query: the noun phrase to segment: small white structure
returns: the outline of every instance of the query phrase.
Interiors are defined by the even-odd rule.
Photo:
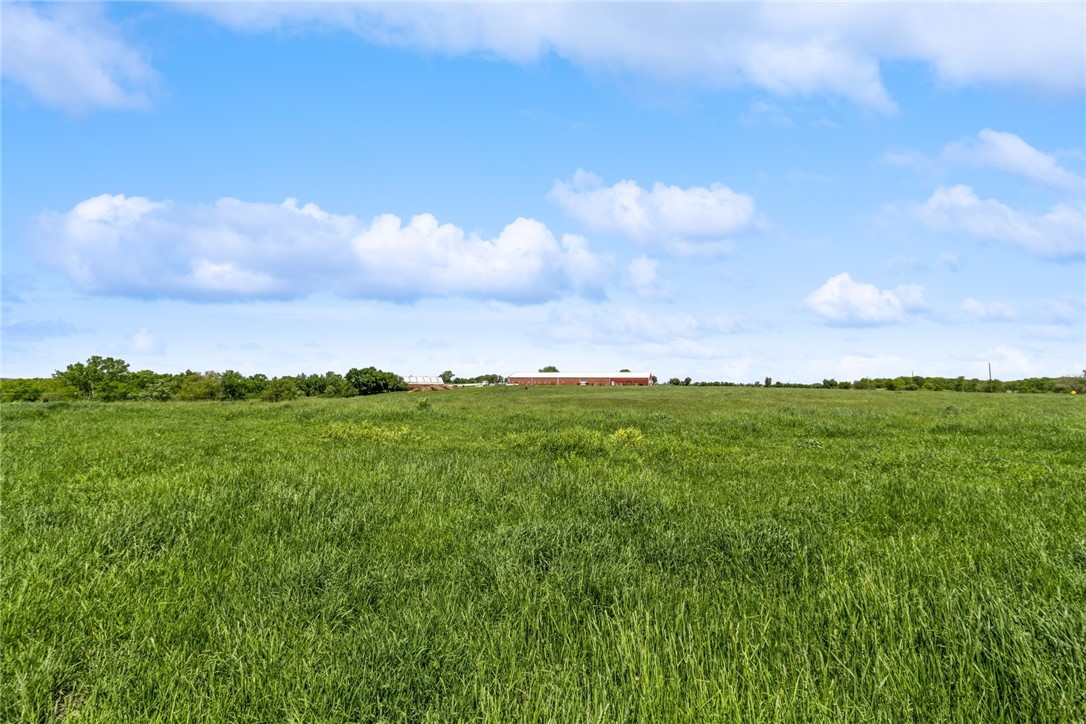
[[[441,386],[445,384],[443,380],[440,376],[417,376],[409,375],[404,378],[405,383],[410,387],[437,386]]]

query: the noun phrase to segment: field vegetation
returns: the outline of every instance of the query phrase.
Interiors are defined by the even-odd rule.
[[[76,400],[115,401],[235,401],[256,399],[277,402],[303,397],[352,397],[407,390],[408,386],[400,375],[371,367],[353,368],[342,374],[333,371],[272,377],[258,372],[247,376],[234,370],[172,373],[161,373],[150,370],[132,371],[126,360],[110,357],[92,356],[87,361],[70,364],[63,370],[57,370],[51,378],[12,378],[0,380],[0,399],[4,402],[51,402]],[[1010,381],[916,376],[892,378],[864,378],[854,381],[827,379],[815,384],[783,382],[765,378],[764,387],[918,391],[1049,393],[1086,393],[1086,372],[1080,376],[1030,378]],[[503,385],[509,379],[498,372],[463,378],[447,370],[439,376],[443,383],[455,385]],[[667,383],[674,386],[763,386],[763,382],[697,381],[673,377]],[[557,366],[548,365],[539,372],[558,372]]]
[[[2,411],[2,555],[0,721],[906,721],[1084,721],[1086,712],[1086,400],[1068,395],[897,394],[884,391],[663,386],[639,389],[488,388],[267,402],[66,402],[5,404]]]

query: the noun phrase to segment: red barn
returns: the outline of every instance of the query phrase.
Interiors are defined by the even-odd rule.
[[[649,386],[652,382],[652,375],[648,372],[593,372],[553,373],[535,372],[533,373],[516,373],[509,376],[509,384],[525,386],[540,385],[606,386]]]

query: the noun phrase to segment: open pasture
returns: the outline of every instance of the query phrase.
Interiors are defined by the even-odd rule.
[[[1,720],[18,721],[1086,721],[1086,400],[1067,396],[662,387],[647,389],[479,389],[281,403],[67,403],[3,406]]]

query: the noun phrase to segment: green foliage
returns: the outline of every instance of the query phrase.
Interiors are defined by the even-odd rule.
[[[30,379],[11,379],[9,380],[0,380],[0,398],[5,402],[39,402],[46,391],[44,380]]]
[[[295,399],[303,394],[297,387],[295,378],[288,376],[274,378],[265,385],[261,393],[261,399],[271,402],[280,402]]]
[[[337,373],[331,372],[326,372],[325,377],[324,388],[322,394],[326,397],[348,397],[355,396],[357,392],[353,385],[343,376]]]
[[[308,375],[302,374],[294,378],[296,386],[301,394],[308,397],[322,396],[327,397],[347,397],[359,394],[353,386],[345,377],[329,370],[324,375],[312,374]]]
[[[312,397],[289,404],[15,404],[4,409],[2,469],[0,721],[1086,721],[1086,546],[1081,451],[1086,448],[1086,406],[1066,395],[861,394],[847,391],[664,386],[646,389],[469,389],[437,396]],[[442,414],[418,414],[420,397]],[[145,380],[144,391],[174,376]]]
[[[558,373],[559,369],[553,365],[548,365],[538,370],[541,373]]]
[[[174,395],[176,399],[186,401],[217,400],[223,397],[222,375],[211,370],[202,374],[191,372],[185,373],[178,381],[178,386]]]
[[[175,400],[188,401],[260,399],[278,401],[302,396],[347,397],[408,389],[402,378],[397,375],[370,367],[351,371],[351,379],[331,371],[322,374],[304,374],[270,380],[263,373],[246,377],[234,370],[198,373],[190,370],[180,374],[162,374],[147,370],[128,372],[128,363],[114,358],[93,356],[84,363],[74,363],[48,380],[21,379],[3,380],[0,389],[3,402],[26,401],[56,401],[78,397],[101,401],[137,400],[142,401],[158,401]],[[480,381],[505,381],[498,375],[482,375]]]
[[[246,398],[249,393],[249,386],[245,377],[239,372],[232,370],[228,370],[222,373],[220,380],[223,399],[231,400],[241,400]]]
[[[454,384],[478,384],[482,383],[491,384],[502,384],[507,382],[507,378],[497,373],[492,373],[488,374],[484,374],[469,378],[457,377],[452,378],[451,381]]]
[[[431,398],[442,414],[418,414],[420,396],[312,397],[289,404],[17,404],[4,408],[2,464],[0,721],[1086,721],[1086,546],[1081,451],[1086,448],[1086,408],[1068,395],[865,394],[841,390],[654,387],[647,388],[468,389]]]
[[[345,379],[352,385],[359,395],[371,395],[385,392],[404,391],[409,389],[402,377],[393,373],[379,370],[371,366],[361,369],[353,368],[346,373]]]
[[[141,401],[156,401],[163,402],[172,399],[175,392],[175,384],[168,378],[163,378],[148,383],[135,393],[134,398]]]
[[[129,364],[123,360],[111,357],[92,356],[84,363],[69,364],[65,371],[56,371],[53,376],[76,390],[83,398],[107,401],[125,399],[128,391],[126,384],[129,373]]]

